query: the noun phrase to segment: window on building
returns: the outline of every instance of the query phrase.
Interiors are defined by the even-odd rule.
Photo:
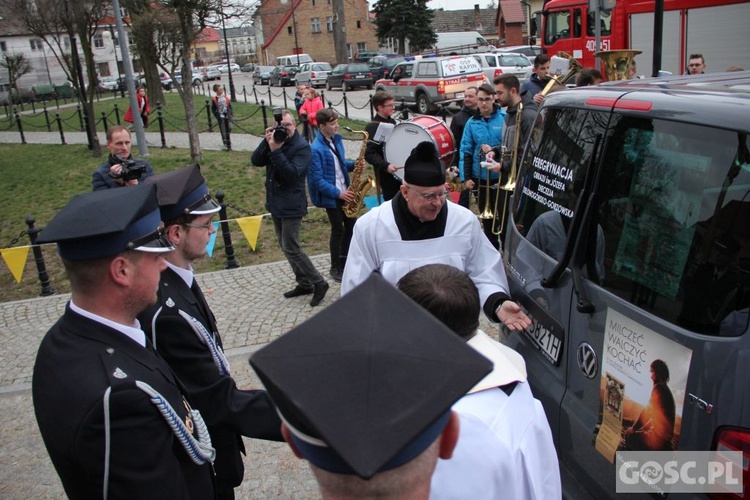
[[[316,1],[314,0],[312,0],[312,6],[315,6],[316,5]]]
[[[31,39],[30,42],[30,47],[32,51],[44,50],[43,49],[43,41],[40,39]]]
[[[6,52],[7,50],[6,42],[2,41],[0,41],[0,52]]]
[[[347,55],[350,60],[353,58],[352,49],[352,48],[351,44],[347,43],[346,48]]]
[[[326,26],[327,32],[332,32],[333,30],[333,25],[332,16],[327,16],[326,19]]]
[[[366,51],[367,50],[365,42],[358,42],[357,45],[357,51],[358,53],[362,53]]]
[[[70,38],[69,36],[65,36],[63,39],[63,45],[65,49],[69,50],[71,47],[71,43]]]
[[[361,27],[361,21],[359,20],[357,20],[356,23],[357,28],[360,29]]]
[[[292,35],[293,34],[293,30],[291,26],[289,26],[287,27],[288,35]]]
[[[102,34],[97,32],[94,36],[93,38],[93,42],[94,48],[104,48],[104,42]]]
[[[108,62],[104,62],[102,63],[97,63],[97,67],[98,73],[100,77],[107,77],[111,76],[109,64]]]
[[[321,31],[321,21],[319,17],[315,17],[311,19],[311,29],[313,33],[320,33]]]

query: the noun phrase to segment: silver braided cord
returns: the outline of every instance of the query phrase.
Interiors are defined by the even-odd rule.
[[[230,375],[230,367],[223,351],[217,344],[213,336],[200,321],[181,310],[179,310],[179,314],[186,320],[196,334],[207,346],[221,375],[226,376]]]
[[[105,442],[104,470],[103,479],[103,499],[107,500],[108,496],[108,487],[110,463],[111,443],[110,412],[109,403],[111,392],[111,386],[106,389],[103,399],[104,420]]]
[[[193,462],[199,465],[203,464],[207,461],[214,463],[216,452],[212,445],[210,436],[205,423],[198,410],[191,409],[190,412],[195,428],[195,434],[197,438],[193,436],[174,410],[168,401],[148,384],[141,381],[136,381],[136,385],[147,394],[151,397],[151,401],[155,404],[167,423],[183,446]]]

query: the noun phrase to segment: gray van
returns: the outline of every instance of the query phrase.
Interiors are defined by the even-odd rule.
[[[616,82],[548,94],[522,154],[511,209],[505,229],[504,257],[512,293],[533,318],[533,326],[521,333],[503,333],[504,341],[524,356],[534,393],[544,406],[558,450],[564,495],[569,498],[615,498],[619,451],[742,451],[746,492],[750,451],[750,333],[748,327],[750,292],[750,71]],[[643,494],[634,498],[657,498]]]

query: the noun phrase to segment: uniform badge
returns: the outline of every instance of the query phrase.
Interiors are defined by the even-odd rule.
[[[189,432],[192,434],[194,433],[194,425],[193,425],[191,408],[190,407],[185,399],[183,399],[183,402],[187,412],[185,419],[185,425]]]
[[[117,367],[113,373],[114,378],[123,379],[127,377],[127,374],[122,370],[118,367],[118,369]]]
[[[167,307],[171,307],[170,308],[175,306],[175,302],[170,298],[167,299],[166,303]]]

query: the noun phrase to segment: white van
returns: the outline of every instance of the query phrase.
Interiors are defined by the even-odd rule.
[[[281,56],[277,57],[277,66],[297,66],[306,63],[315,62],[310,55],[306,54],[294,54],[290,55]]]
[[[476,31],[464,31],[460,32],[456,32],[436,33],[437,37],[437,41],[435,47],[438,53],[447,55],[475,53],[492,52],[494,48]]]

